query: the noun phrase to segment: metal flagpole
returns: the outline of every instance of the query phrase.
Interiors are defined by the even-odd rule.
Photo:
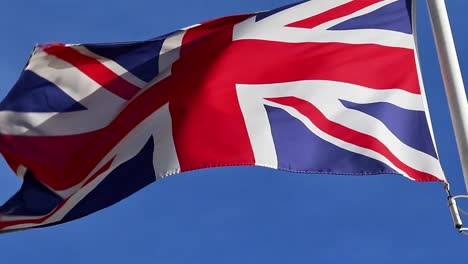
[[[468,110],[466,94],[460,69],[447,12],[445,4],[445,0],[427,0],[427,3],[437,50],[440,65],[446,93],[452,121],[454,129],[457,145],[465,182],[465,186],[468,193]],[[456,200],[459,198],[468,198],[468,195],[464,195],[452,196],[448,184],[446,184],[445,188],[448,194],[448,204],[453,220],[455,227],[463,234],[468,235],[468,229],[463,226]]]
[[[444,0],[427,0],[428,7],[440,65],[451,116],[455,134],[460,159],[465,181],[465,185],[468,193],[468,112],[467,99],[453,39],[447,12]]]

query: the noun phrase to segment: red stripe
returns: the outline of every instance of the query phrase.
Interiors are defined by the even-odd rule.
[[[114,157],[111,159],[104,165],[95,173],[82,185],[84,186],[86,185],[95,179],[105,171],[109,169],[112,164],[113,160],[114,162],[115,157]]]
[[[342,125],[329,120],[321,113],[319,109],[309,102],[295,97],[284,97],[280,98],[270,98],[266,100],[293,107],[306,117],[321,130],[334,137],[363,148],[370,149],[384,156],[395,166],[417,181],[442,181],[435,176],[415,169],[409,166],[396,157],[381,141],[374,137],[351,129]]]
[[[211,78],[220,79],[231,79],[233,83],[244,84],[258,84],[288,82],[302,80],[326,80],[350,83],[376,89],[399,89],[416,94],[420,94],[420,89],[413,49],[390,47],[370,44],[320,43],[286,43],[258,40],[243,40],[234,42],[230,47],[224,50],[223,56],[217,59],[216,66],[210,68],[213,74]]]
[[[222,18],[189,30],[184,37],[180,60],[173,65],[173,91],[169,105],[173,126],[173,135],[181,170],[184,171],[217,166],[254,165],[255,161],[247,130],[237,97],[235,85],[245,74],[251,74],[242,71],[232,70],[240,66],[237,61],[230,63],[233,28],[234,24],[244,20],[251,15],[241,15]],[[243,56],[245,62],[248,57]],[[228,68],[222,68],[227,64]]]
[[[355,0],[350,2],[334,8],[327,11],[306,19],[286,25],[290,27],[305,28],[313,28],[326,22],[342,17],[349,15],[362,9],[379,2],[381,2],[384,0]]]
[[[71,64],[106,89],[120,97],[127,100],[131,99],[140,89],[140,88],[132,84],[119,76],[96,59],[83,54],[71,47],[60,45],[49,45],[44,47],[44,51],[51,55],[53,55]]]

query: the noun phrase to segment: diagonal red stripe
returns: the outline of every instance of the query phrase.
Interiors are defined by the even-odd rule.
[[[140,88],[132,84],[119,76],[96,59],[83,54],[71,47],[62,45],[50,45],[44,48],[44,50],[47,54],[53,55],[69,63],[74,66],[93,80],[106,89],[120,97],[127,100],[131,99],[140,89]]]
[[[397,157],[378,139],[372,136],[356,131],[337,123],[331,121],[324,116],[317,107],[305,100],[294,97],[283,97],[281,98],[269,98],[266,100],[293,107],[306,117],[321,130],[332,136],[347,142],[367,149],[370,149],[384,156],[394,165],[404,172],[410,177],[417,181],[442,181],[433,175],[414,169],[403,162]]]
[[[342,17],[349,15],[355,12],[374,4],[383,1],[381,0],[356,0],[349,2],[340,6],[336,7],[312,17],[286,25],[290,27],[304,28],[308,28],[310,29],[329,21]]]
[[[51,217],[64,206],[65,206],[68,201],[69,201],[70,197],[61,202],[57,207],[47,214],[41,217],[34,219],[21,219],[10,221],[2,221],[0,218],[0,230],[4,229],[10,226],[13,226],[23,224],[41,224],[46,221]],[[110,167],[114,159],[113,157],[110,161],[109,161],[92,176],[86,182],[83,186],[85,186],[98,177],[99,175]]]

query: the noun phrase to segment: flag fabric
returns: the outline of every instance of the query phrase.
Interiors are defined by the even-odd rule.
[[[51,44],[37,45],[18,81],[0,104],[0,151],[12,169],[23,181],[21,189],[0,208],[0,231],[7,231],[61,223],[76,219],[112,205],[158,179],[185,171],[222,166],[260,166],[300,173],[357,175],[398,174],[417,181],[445,181],[434,144],[415,48],[414,25],[412,18],[413,2],[405,0],[315,0],[301,2],[266,12],[225,17],[206,22],[146,41],[99,44]]]

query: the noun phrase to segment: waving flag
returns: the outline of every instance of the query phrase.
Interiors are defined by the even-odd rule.
[[[146,41],[102,44],[46,44],[36,46],[26,67],[12,90],[0,104],[0,151],[16,174],[24,180],[22,187],[0,210],[0,231],[29,228],[65,222],[84,216],[113,204],[160,178],[190,170],[221,166],[254,165],[295,172],[357,175],[380,174],[399,174],[417,181],[445,181],[435,149],[416,57],[411,14],[411,1],[397,0],[316,0],[302,2],[267,12],[226,17],[206,22]]]

